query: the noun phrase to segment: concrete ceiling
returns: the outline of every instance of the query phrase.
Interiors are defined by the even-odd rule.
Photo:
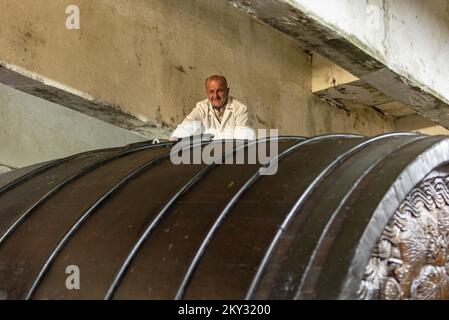
[[[347,71],[316,53],[314,53],[312,60],[312,92],[321,98],[332,104],[350,111],[360,108],[371,108],[387,116],[397,118],[417,114],[413,109],[401,103],[394,100],[373,87],[368,83],[358,78]]]

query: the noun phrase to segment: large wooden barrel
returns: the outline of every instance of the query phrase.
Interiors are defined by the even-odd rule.
[[[154,144],[150,141],[121,147],[88,152],[0,175],[0,297],[4,299],[437,299],[449,297],[448,237],[449,233],[449,138],[445,136],[428,136],[410,133],[392,133],[370,138],[356,135],[334,134],[311,137],[275,137],[264,141],[277,145],[277,171],[271,175],[263,174],[260,163],[226,164],[217,163],[175,164],[170,156],[174,141]],[[245,146],[237,143],[233,152],[222,150],[224,158],[249,150],[262,141],[245,141]],[[69,286],[73,279],[76,274],[80,285]],[[201,148],[211,147],[212,142],[201,142]]]

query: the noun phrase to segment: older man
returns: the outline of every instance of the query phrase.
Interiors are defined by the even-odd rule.
[[[207,78],[205,82],[205,91],[207,98],[197,103],[195,108],[191,112],[176,129],[171,136],[171,140],[198,134],[210,134],[214,135],[214,139],[254,139],[255,135],[254,130],[250,128],[247,109],[245,105],[229,95],[229,90],[225,76],[220,75],[214,75]]]

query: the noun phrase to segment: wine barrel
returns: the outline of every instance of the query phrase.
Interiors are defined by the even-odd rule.
[[[449,138],[445,136],[429,136],[412,133],[390,133],[374,137],[345,134],[328,134],[309,138],[289,136],[272,137],[253,141],[219,141],[191,140],[194,145],[186,146],[176,142],[154,143],[150,141],[114,148],[90,151],[0,175],[0,298],[7,299],[442,299],[449,298],[448,238],[449,234]],[[262,144],[268,146],[271,162],[248,161],[255,154],[259,156]],[[177,163],[175,158],[187,150],[190,163]],[[215,157],[224,161],[205,161],[203,156],[212,150]],[[202,161],[195,161],[194,151],[199,149]],[[226,161],[242,154],[244,161]],[[231,143],[231,148],[212,149],[217,146]]]

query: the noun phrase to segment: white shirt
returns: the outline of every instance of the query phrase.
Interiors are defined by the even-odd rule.
[[[247,106],[232,97],[229,96],[227,104],[221,108],[225,108],[221,122],[208,99],[203,100],[197,103],[195,108],[191,112],[184,120],[181,124],[179,124],[171,136],[180,138],[200,134],[213,134],[215,139],[247,139],[251,140],[255,139],[255,134],[254,129],[250,128],[248,115]]]

